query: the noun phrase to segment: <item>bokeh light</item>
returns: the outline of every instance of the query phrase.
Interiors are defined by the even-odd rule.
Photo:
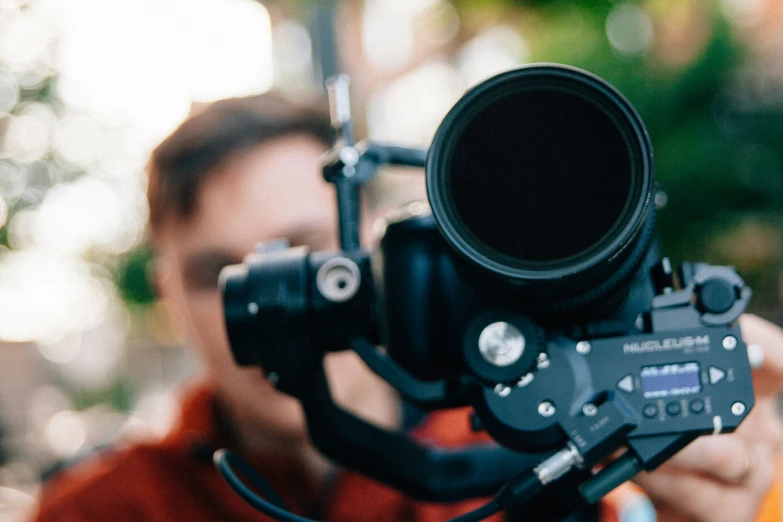
[[[0,338],[11,341],[56,340],[69,332],[83,330],[99,324],[107,312],[110,296],[103,285],[92,277],[85,263],[66,257],[56,257],[34,249],[27,249],[20,252],[7,252],[0,260],[0,316],[3,320],[0,324]]]
[[[443,61],[433,60],[400,77],[384,88],[378,89],[369,102],[368,123],[370,138],[381,141],[393,141],[424,146],[428,144],[443,117],[465,88],[465,84],[455,67]]]
[[[62,253],[77,255],[85,253],[89,248],[109,243],[121,233],[122,228],[133,224],[123,219],[123,206],[119,197],[107,183],[95,177],[85,177],[73,182],[56,186],[49,191],[36,215],[36,222],[34,232],[35,244]]]
[[[83,341],[81,333],[77,331],[68,333],[60,339],[52,341],[42,341],[37,344],[38,350],[45,359],[56,364],[67,364],[73,362],[83,350]]]
[[[153,389],[144,394],[139,400],[136,407],[123,428],[124,433],[128,436],[152,436],[161,437],[171,428],[179,410],[179,406],[172,395],[165,390]]]
[[[60,457],[65,458],[74,456],[82,447],[86,439],[86,431],[84,423],[80,417],[79,413],[71,410],[66,410],[57,413],[50,418],[45,427],[45,437],[48,444],[52,451]]]
[[[40,3],[34,3],[23,9],[8,8],[4,13],[2,30],[0,30],[0,61],[16,73],[17,83],[27,87],[31,87],[39,83],[53,72],[55,43],[58,35],[58,28],[53,14],[42,8]]]
[[[445,0],[437,0],[422,16],[418,25],[422,28],[421,33],[421,37],[425,42],[439,46],[447,44],[453,40],[458,34],[460,27],[460,17],[455,7],[450,3]]]
[[[4,73],[0,72],[0,116],[8,113],[19,102],[19,88],[14,78],[8,73]]]
[[[59,160],[63,160],[68,164],[76,168],[90,167],[95,164],[101,154],[106,154],[105,139],[105,131],[95,119],[87,114],[75,112],[68,112],[58,120],[54,133],[54,150]]]
[[[273,31],[273,39],[275,78],[277,84],[283,86],[295,86],[312,82],[313,76],[313,51],[312,40],[307,29],[302,23],[292,20],[282,20],[277,23]]]
[[[510,26],[502,25],[496,25],[484,31],[465,44],[459,51],[459,62],[461,72],[470,87],[490,77],[518,66],[528,60],[530,54],[529,49],[519,32]]]
[[[121,315],[113,314],[107,314],[101,323],[92,328],[83,330],[81,334],[81,343],[78,351],[72,359],[62,364],[59,370],[74,388],[85,390],[99,390],[104,389],[116,380],[124,355],[123,349],[127,333],[127,324],[123,324],[123,319]]]
[[[418,14],[429,9],[435,4],[437,0],[367,0],[364,6],[361,23],[362,51],[369,64],[377,70],[389,73],[401,70],[408,64],[414,53],[415,39],[415,19]]]
[[[761,22],[764,15],[764,9],[766,4],[765,0],[721,0],[721,4],[723,9],[726,14],[736,25],[748,27],[752,26]]]
[[[21,195],[25,187],[25,178],[22,169],[14,163],[0,160],[0,193],[9,206],[15,204],[18,199]]]
[[[68,410],[72,408],[71,402],[64,392],[59,388],[53,385],[45,385],[33,390],[26,405],[27,417],[27,422],[32,429],[37,432],[43,433],[49,420],[58,412]]]
[[[606,21],[606,31],[609,41],[614,49],[620,53],[629,55],[642,54],[648,51],[653,44],[654,30],[652,19],[644,8],[626,1],[617,5],[610,13]]]
[[[125,123],[144,129],[155,141],[163,136],[188,114],[192,100],[208,101],[224,97],[263,92],[272,85],[271,30],[268,12],[260,3],[249,0],[175,0],[164,2],[153,0],[126,1],[122,0],[74,0],[67,3],[50,0],[44,3],[56,16],[63,29],[59,55],[60,69],[57,90],[68,105],[114,123]]]
[[[50,131],[46,121],[32,114],[23,114],[18,116],[11,116],[6,128],[2,145],[3,153],[20,162],[33,162],[45,156],[49,149],[50,139]]]
[[[35,500],[33,496],[7,486],[0,486],[0,522],[16,522],[24,517],[35,504]],[[0,476],[0,483],[2,483],[2,476]]]

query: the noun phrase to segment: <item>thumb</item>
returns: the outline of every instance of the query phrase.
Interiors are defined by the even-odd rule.
[[[763,351],[763,361],[760,367],[754,371],[754,386],[757,396],[761,398],[777,394],[783,387],[783,329],[772,323],[752,314],[746,314],[739,318],[743,337],[747,345],[755,344],[760,345]]]

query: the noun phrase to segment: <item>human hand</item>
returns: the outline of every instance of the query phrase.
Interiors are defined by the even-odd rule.
[[[783,329],[770,322],[751,314],[745,314],[739,319],[743,338],[747,345],[759,345],[763,351],[763,360],[761,366],[753,371],[753,380],[754,388],[757,399],[763,399],[777,395],[783,388]]]
[[[783,387],[783,329],[753,315],[747,315],[740,318],[745,343],[762,345],[764,353],[763,362],[753,375],[757,400],[754,408],[737,430],[731,434],[701,437],[685,448],[653,473],[642,473],[633,480],[644,489],[655,506],[659,521],[672,522],[688,521],[709,522],[745,522],[752,521],[776,474],[783,429],[777,409],[776,395]]]

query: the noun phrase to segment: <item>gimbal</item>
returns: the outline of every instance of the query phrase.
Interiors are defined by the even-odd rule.
[[[278,242],[262,245],[242,263],[220,273],[227,327],[235,360],[242,365],[258,365],[277,388],[301,401],[313,445],[330,459],[420,499],[443,502],[496,495],[486,507],[459,520],[478,520],[499,510],[528,510],[541,519],[555,519],[585,508],[640,471],[654,469],[700,435],[734,430],[754,405],[751,370],[737,321],[752,295],[733,268],[686,262],[675,269],[654,245],[655,214],[652,146],[641,119],[628,101],[606,82],[582,70],[542,63],[501,74],[470,90],[447,114],[428,151],[370,143],[354,144],[345,77],[329,81],[332,121],[339,140],[324,162],[324,179],[336,185],[341,251],[313,252]],[[406,433],[382,430],[338,407],[332,399],[322,365],[326,351],[354,350],[374,372],[393,385],[404,399],[425,410],[472,406],[474,428],[486,431],[497,443],[448,450],[427,446]],[[374,281],[371,254],[359,242],[360,190],[383,164],[425,168],[431,213],[389,223],[381,247],[383,258],[382,293]],[[557,490],[559,502],[528,502],[536,495],[543,499]]]

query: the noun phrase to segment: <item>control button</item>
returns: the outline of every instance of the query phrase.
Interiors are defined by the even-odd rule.
[[[726,375],[726,372],[712,365],[709,369],[709,380],[711,385],[715,385],[724,379]]]
[[[619,381],[617,385],[618,389],[619,389],[628,393],[632,393],[634,390],[634,386],[633,375],[629,374]]]
[[[678,416],[681,412],[681,406],[679,402],[671,402],[666,405],[666,411],[669,416]]]
[[[737,299],[736,291],[734,285],[729,281],[722,278],[716,277],[709,279],[699,286],[696,306],[700,311],[708,313],[719,314],[726,312],[733,306]]]
[[[703,412],[705,408],[704,400],[699,399],[695,399],[690,402],[689,406],[689,410],[694,414],[699,414]]]
[[[658,409],[656,405],[654,404],[647,404],[643,409],[643,414],[646,418],[650,418],[651,419],[656,417],[658,413]]]

